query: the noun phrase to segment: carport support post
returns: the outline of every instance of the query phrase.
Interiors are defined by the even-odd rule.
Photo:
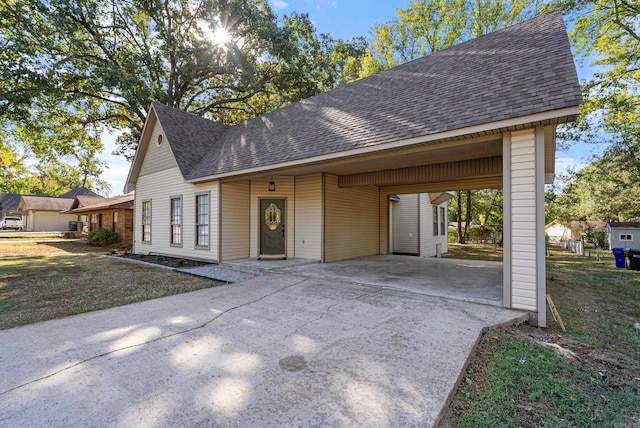
[[[545,300],[546,282],[544,227],[544,127],[503,134],[503,184],[504,206],[503,241],[504,248],[503,269],[503,302],[505,307],[528,310],[532,312],[531,324],[542,327],[546,326],[546,311]]]

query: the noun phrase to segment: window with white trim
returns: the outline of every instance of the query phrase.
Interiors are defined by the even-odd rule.
[[[624,241],[633,241],[633,236],[630,234],[620,234],[619,236],[619,240]]]
[[[172,197],[170,201],[171,217],[171,240],[170,244],[174,246],[182,246],[182,197]]]
[[[446,216],[445,209],[444,207],[440,207],[440,233],[441,235],[445,235],[447,234],[446,221]]]
[[[151,243],[151,226],[152,222],[151,211],[152,207],[151,200],[147,200],[142,202],[142,243]]]
[[[209,248],[209,193],[196,195],[196,247],[203,248]]]
[[[438,236],[439,232],[438,219],[438,208],[437,206],[433,206],[433,232],[433,236]]]

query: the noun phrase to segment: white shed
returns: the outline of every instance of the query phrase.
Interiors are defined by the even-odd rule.
[[[610,249],[618,247],[636,249],[640,249],[640,222],[609,222],[605,227],[605,239]]]

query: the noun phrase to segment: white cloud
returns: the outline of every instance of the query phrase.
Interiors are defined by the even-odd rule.
[[[286,8],[287,6],[288,8],[288,3],[282,0],[271,0],[271,4],[272,4],[275,10],[281,10]]]
[[[331,4],[331,6],[335,8],[337,7],[337,3],[336,1],[332,1]]]

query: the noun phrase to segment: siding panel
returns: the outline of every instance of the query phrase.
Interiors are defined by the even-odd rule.
[[[196,184],[185,183],[179,170],[175,168],[149,174],[139,177],[136,187],[134,233],[134,253],[150,253],[214,261],[218,261],[218,244],[219,204],[218,181]],[[195,194],[210,191],[210,216],[209,223],[210,245],[209,249],[195,249]],[[182,248],[170,247],[170,196],[182,195],[183,215]],[[142,204],[143,200],[152,200],[151,213],[152,217],[151,234],[151,243],[142,243]]]
[[[226,183],[221,184],[221,260],[227,260],[242,259],[249,258],[250,254],[250,238],[249,234],[250,226],[250,181]]]
[[[159,121],[156,121],[144,159],[139,176],[142,176],[170,169],[178,166],[173,155],[170,147],[163,132]],[[163,135],[163,142],[159,147],[157,144],[158,136],[162,133]]]
[[[338,188],[338,177],[327,174],[325,178],[325,262],[342,260],[379,254],[379,234],[380,212],[379,189],[374,186],[366,186],[351,188]]]
[[[322,174],[312,174],[314,175],[299,176],[295,177],[295,257],[321,260],[322,256]]]

